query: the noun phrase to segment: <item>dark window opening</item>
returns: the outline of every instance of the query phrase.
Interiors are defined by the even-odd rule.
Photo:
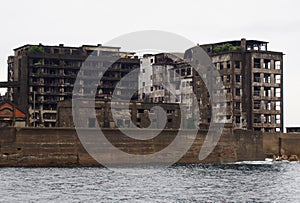
[[[239,88],[237,88],[236,91],[236,96],[240,96],[241,94],[241,92]]]
[[[261,82],[260,75],[260,73],[254,73],[254,82]]]
[[[271,121],[271,115],[265,115],[265,123],[269,123],[270,125]]]
[[[240,109],[241,105],[241,102],[236,102],[235,109]]]
[[[231,79],[230,75],[227,75],[226,83],[227,81],[228,83],[232,80]]]
[[[269,74],[264,74],[264,83],[271,83],[271,75]]]
[[[260,59],[254,59],[254,68],[261,68]]]
[[[187,68],[187,75],[191,75],[191,68],[189,68],[191,67]]]
[[[265,69],[271,69],[271,60],[267,59],[264,59],[264,64],[263,64]]]
[[[254,128],[254,131],[261,131],[261,128]]]
[[[260,96],[260,91],[261,91],[260,87],[256,87],[255,85],[254,90],[254,96]]]
[[[241,82],[241,76],[240,75],[236,75],[236,81],[237,83]]]
[[[144,113],[144,109],[138,109],[138,113]]]
[[[229,61],[226,63],[227,69],[230,69],[231,65],[230,61]]]
[[[271,95],[271,88],[269,87],[264,87],[264,96],[266,97],[270,97]]]
[[[220,64],[220,69],[221,71],[224,67],[224,65],[222,61]]]
[[[254,114],[254,123],[261,123],[261,115],[259,114]]]
[[[240,61],[235,61],[234,63],[234,67],[237,69],[241,68],[240,67]]]
[[[272,128],[265,128],[265,132],[272,132]]]

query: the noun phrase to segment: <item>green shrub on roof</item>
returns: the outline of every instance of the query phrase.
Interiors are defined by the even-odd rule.
[[[228,43],[222,45],[218,45],[213,48],[213,52],[218,53],[216,52],[229,51],[236,51],[240,50],[240,46],[233,46],[232,44]]]
[[[34,45],[29,48],[29,53],[44,53],[44,52],[43,48],[39,46]]]

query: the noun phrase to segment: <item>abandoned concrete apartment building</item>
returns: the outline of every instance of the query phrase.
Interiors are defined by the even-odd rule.
[[[211,58],[213,63],[219,72],[220,78],[211,78],[210,83],[220,79],[223,83],[226,93],[226,102],[211,104],[209,93],[202,79],[188,63],[192,48],[184,53],[184,60],[179,57],[167,53],[155,54],[147,54],[138,60],[134,53],[120,52],[120,47],[90,46],[85,45],[78,47],[28,45],[15,49],[15,55],[8,58],[8,92],[12,101],[29,115],[28,125],[49,127],[58,126],[66,126],[57,117],[57,103],[71,99],[75,80],[79,70],[83,63],[90,54],[98,55],[107,53],[119,55],[120,59],[111,65],[101,80],[96,93],[96,98],[102,100],[110,97],[120,79],[134,69],[139,69],[138,84],[138,96],[132,100],[138,99],[138,103],[144,103],[166,105],[166,111],[171,112],[168,118],[169,122],[178,123],[178,107],[167,104],[174,103],[180,104],[184,109],[186,120],[192,119],[195,113],[191,109],[194,101],[191,96],[195,94],[199,105],[200,123],[194,123],[203,128],[207,128],[212,120],[210,111],[214,108],[225,108],[224,115],[218,115],[220,121],[231,124],[233,128],[248,129],[267,132],[283,132],[283,76],[283,53],[271,51],[267,49],[268,42],[242,39],[243,40],[230,41],[204,45],[200,45]],[[87,78],[98,74],[97,67],[105,67],[105,63],[99,64],[90,62],[91,70],[84,73]],[[107,107],[103,107],[104,103],[99,101],[99,113],[106,111]],[[69,127],[73,125],[70,117],[62,116]],[[145,127],[140,121],[139,116],[134,116],[134,123],[140,123],[138,126]],[[143,114],[149,112],[130,104],[138,112]],[[61,105],[67,109],[72,105],[68,102]],[[109,127],[113,125],[106,125],[103,117],[101,126]],[[166,86],[166,81],[170,82],[171,86]],[[214,90],[213,94],[218,94],[218,90]],[[130,125],[126,121],[123,125]],[[145,105],[149,108],[154,105]],[[170,128],[175,127],[169,123]],[[111,118],[106,118],[111,122]]]
[[[242,40],[224,42],[220,43],[200,45],[209,55],[220,74],[220,78],[224,85],[226,93],[226,105],[223,103],[215,103],[212,108],[222,108],[222,106],[226,106],[226,115],[222,115],[226,123],[232,123],[234,128],[238,128],[251,129],[256,131],[271,132],[283,132],[283,53],[279,52],[269,51],[267,47],[268,42],[263,41],[240,39]]]
[[[109,97],[112,93],[117,82],[125,75],[129,72],[139,67],[139,60],[134,55],[134,53],[120,52],[120,47],[110,47],[98,45],[96,46],[84,45],[80,47],[66,47],[62,44],[58,46],[45,46],[41,45],[26,45],[14,50],[15,55],[8,58],[8,81],[6,85],[8,88],[8,94],[13,102],[19,107],[29,114],[27,122],[29,126],[37,126],[52,127],[56,126],[57,116],[57,102],[72,99],[72,93],[77,75],[80,69],[83,65],[91,68],[85,68],[81,78],[85,77],[100,76],[97,68],[106,66],[106,63],[110,64],[109,58],[102,60],[93,60],[93,54],[97,59],[97,56],[114,56],[118,59],[104,74],[95,93],[97,99],[101,99]],[[83,86],[88,84],[83,81],[78,82]],[[89,61],[84,62],[89,57]]]
[[[199,128],[207,128],[210,122],[221,122],[232,124],[232,128],[247,129],[266,132],[283,132],[283,91],[282,93],[283,82],[282,72],[283,66],[283,52],[268,51],[267,46],[268,42],[242,39],[242,40],[223,42],[212,44],[200,45],[211,58],[212,62],[218,71],[220,77],[208,76],[211,70],[206,70],[204,75],[200,76],[188,63],[194,48],[189,49],[185,52],[184,61],[171,54],[165,54],[145,55],[141,60],[139,83],[140,98],[144,101],[158,103],[162,102],[169,103],[180,103],[185,110],[186,119],[193,119],[193,115],[198,115],[192,110],[193,102],[192,95],[195,93],[199,107],[200,119]],[[225,101],[217,102],[211,102],[209,93],[203,80],[206,76],[208,80],[208,85],[218,81],[222,81],[226,97]],[[211,112],[213,108],[224,109],[223,114],[220,114],[212,121]],[[219,94],[220,89],[215,89],[211,94]],[[167,86],[165,82],[169,82],[172,85]]]

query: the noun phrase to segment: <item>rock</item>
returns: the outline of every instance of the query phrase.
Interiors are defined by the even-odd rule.
[[[291,161],[299,161],[299,159],[297,155],[291,155],[288,160]]]
[[[284,160],[288,160],[290,158],[286,155],[282,155],[281,159]]]

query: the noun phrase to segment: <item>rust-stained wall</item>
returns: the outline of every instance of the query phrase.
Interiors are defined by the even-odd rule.
[[[74,128],[9,128],[5,129],[0,129],[0,166],[100,166],[97,162],[87,154],[85,150],[79,141],[76,132]],[[250,131],[237,130],[233,131],[229,128],[225,128],[221,137],[214,151],[203,161],[198,161],[198,155],[201,147],[206,136],[207,131],[199,131],[197,137],[189,151],[177,162],[179,163],[220,163],[251,160],[264,160],[262,134],[259,132],[254,133]],[[177,130],[166,130],[154,139],[145,141],[133,141],[129,138],[122,135],[117,129],[102,129],[107,138],[116,146],[124,151],[136,154],[149,154],[160,150],[169,145],[177,134]],[[108,153],[103,156],[109,156]],[[119,163],[120,159],[115,162]]]

